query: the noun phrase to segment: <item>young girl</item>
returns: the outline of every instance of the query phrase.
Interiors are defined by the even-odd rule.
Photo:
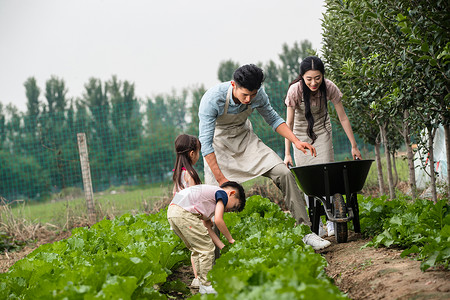
[[[193,135],[181,134],[176,138],[175,142],[176,158],[173,176],[174,187],[173,192],[174,195],[181,190],[202,183],[197,173],[193,167],[198,160],[201,147],[199,139]],[[193,280],[191,284],[192,287],[199,287],[200,283],[197,272],[195,268],[192,256],[191,257],[191,261],[195,278]]]
[[[285,101],[287,108],[287,114],[286,123],[298,138],[313,145],[316,149],[317,156],[311,156],[305,155],[299,151],[294,146],[294,155],[296,166],[334,162],[334,157],[331,124],[328,112],[328,100],[333,103],[341,124],[351,144],[351,149],[352,157],[362,159],[351,126],[350,122],[346,114],[341,100],[342,94],[336,85],[330,80],[324,78],[325,71],[323,62],[317,57],[313,56],[309,56],[302,61],[300,67],[300,75],[290,84]],[[291,145],[290,141],[286,139],[285,146],[285,157],[284,161],[287,166],[293,165],[292,159],[290,151]],[[334,235],[334,227],[332,222],[327,222],[328,236]],[[319,227],[319,236],[323,236]]]
[[[181,134],[176,138],[175,142],[176,158],[173,177],[174,187],[173,194],[183,189],[194,185],[201,184],[201,181],[197,173],[193,167],[199,158],[199,152],[201,148],[200,142],[198,138],[194,136],[185,134]]]

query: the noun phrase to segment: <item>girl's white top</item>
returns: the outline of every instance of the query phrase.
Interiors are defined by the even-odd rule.
[[[186,188],[176,193],[171,203],[179,206],[192,213],[196,214],[200,214],[204,220],[210,219],[214,216],[217,200],[221,199],[226,207],[228,199],[227,195],[225,191],[219,187],[215,186],[202,184]]]

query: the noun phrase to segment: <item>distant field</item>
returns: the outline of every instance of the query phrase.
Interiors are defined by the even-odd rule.
[[[409,177],[408,162],[402,158],[398,157],[397,159],[396,157],[396,166],[398,174],[399,180],[400,181],[408,181]],[[365,186],[378,186],[378,179],[376,163],[375,160],[372,164],[371,168],[370,168],[368,176],[366,180]],[[382,162],[383,173],[383,177],[386,187],[387,185],[388,179],[386,169],[386,160],[384,156],[383,156],[381,160]],[[395,176],[395,174],[392,175]]]
[[[94,198],[97,211],[103,216],[111,217],[121,215],[125,213],[136,213],[150,211],[155,203],[161,200],[171,198],[172,184],[168,182],[160,184],[141,187],[114,187],[100,193],[95,193]],[[15,206],[11,209],[11,213],[17,218],[26,220],[33,223],[39,223],[44,224],[49,223],[61,228],[65,227],[71,218],[81,218],[86,217],[86,203],[81,190],[76,197],[63,197],[60,195],[54,195],[53,200],[43,203],[23,203]],[[408,166],[405,160],[398,158],[396,162],[400,181],[408,181]],[[377,172],[375,161],[372,165],[367,178],[365,186],[378,186]],[[259,177],[243,184],[246,191],[256,184],[265,184],[271,181],[263,177]],[[386,167],[383,159],[384,170],[383,170],[385,183],[387,182]],[[4,211],[1,218],[5,218]],[[271,188],[275,188],[274,184]]]
[[[99,193],[95,193],[94,200],[97,211],[104,216],[117,216],[126,213],[137,213],[151,210],[154,204],[159,201],[171,197],[172,192],[172,183],[165,183],[143,187],[114,187]],[[79,195],[75,197],[62,197],[55,195],[52,200],[42,203],[20,203],[12,207],[11,212],[16,218],[24,219],[33,223],[49,223],[59,227],[64,227],[69,218],[76,216],[81,217],[86,216],[86,204],[84,195]],[[246,189],[259,182],[265,182],[266,178],[258,178],[243,184]],[[3,220],[5,218],[4,211],[2,215]]]

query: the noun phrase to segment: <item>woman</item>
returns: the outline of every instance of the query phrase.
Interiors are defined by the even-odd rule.
[[[336,85],[331,81],[324,78],[325,71],[323,62],[317,57],[313,56],[309,56],[303,60],[300,66],[300,74],[294,81],[290,83],[288,92],[285,101],[287,108],[287,115],[286,122],[289,127],[299,139],[312,145],[316,148],[317,156],[311,156],[305,155],[294,148],[294,155],[296,166],[334,162],[334,157],[331,124],[328,112],[328,100],[333,103],[341,124],[352,146],[351,151],[352,157],[362,159],[351,126],[350,122],[346,114],[341,100],[342,94]],[[291,154],[291,142],[285,139],[285,157],[284,161],[287,166],[293,165]],[[334,228],[333,223],[327,221],[328,236],[334,235]],[[319,236],[322,234],[319,229]]]

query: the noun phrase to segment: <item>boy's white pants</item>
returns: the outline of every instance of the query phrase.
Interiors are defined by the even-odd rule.
[[[176,234],[182,239],[186,246],[191,252],[191,256],[194,262],[194,266],[197,271],[199,279],[202,285],[208,285],[212,284],[207,280],[207,273],[212,269],[214,262],[214,254],[215,246],[202,221],[199,217],[200,216],[187,211],[178,205],[169,205],[167,216],[169,223]]]

